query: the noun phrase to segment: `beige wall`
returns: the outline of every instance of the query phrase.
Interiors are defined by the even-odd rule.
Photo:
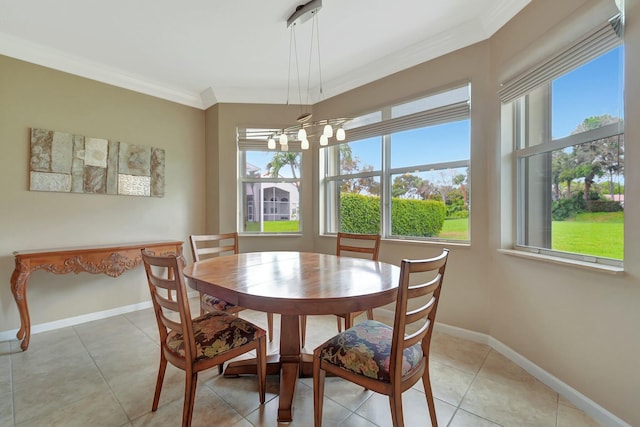
[[[185,240],[192,230],[204,230],[204,112],[170,102],[5,57],[0,55],[0,275],[4,283],[0,288],[0,332],[19,328],[19,320],[9,283],[14,264],[12,252],[18,250],[174,239]],[[166,149],[166,176],[165,197],[158,198],[42,192],[29,192],[29,127],[39,127]],[[58,276],[40,271],[33,273],[30,279],[27,294],[33,325],[133,304],[149,300],[148,290],[142,269],[136,269],[115,280],[105,276],[85,273]]]
[[[207,193],[216,199],[207,201],[207,217],[217,217],[217,221],[208,222],[208,232],[223,232],[239,229],[240,225],[237,188],[235,178],[238,174],[238,158],[236,138],[236,126],[274,127],[290,125],[300,113],[299,106],[273,105],[219,104],[207,110],[207,159],[214,162],[214,170],[207,173],[211,180],[207,183]],[[256,237],[242,236],[239,243],[240,252],[264,250],[312,250],[313,246],[312,224],[315,213],[312,192],[312,151],[303,151],[302,162],[302,183],[300,204],[302,208],[301,222],[306,233],[293,236]],[[215,131],[210,132],[209,125],[216,126]]]

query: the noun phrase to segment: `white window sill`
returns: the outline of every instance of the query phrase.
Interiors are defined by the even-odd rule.
[[[552,256],[511,249],[498,249],[498,252],[504,254],[512,256],[546,262],[573,267],[610,274],[619,275],[624,274],[624,268],[622,267],[600,264],[589,262],[556,257]]]

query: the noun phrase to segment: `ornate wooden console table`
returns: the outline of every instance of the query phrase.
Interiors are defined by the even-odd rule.
[[[17,334],[17,338],[22,341],[20,346],[24,352],[28,349],[30,338],[30,319],[26,296],[28,278],[33,271],[44,270],[56,274],[64,274],[86,272],[94,274],[105,274],[114,278],[142,264],[141,253],[141,248],[147,248],[158,254],[174,253],[180,255],[182,254],[182,241],[156,241],[149,242],[104,246],[71,248],[16,252],[14,253],[16,265],[11,278],[11,288],[19,311],[21,326]]]

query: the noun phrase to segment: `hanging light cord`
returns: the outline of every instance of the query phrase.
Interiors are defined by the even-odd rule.
[[[290,89],[291,67],[292,50],[293,42],[293,29],[291,29],[290,34],[290,43],[288,69],[287,90],[287,94],[286,105],[289,105],[290,101]]]
[[[318,15],[314,15],[312,26],[309,55],[307,83],[307,92],[306,97],[305,104],[309,104],[310,81],[311,73],[311,68],[313,52],[313,43],[316,26],[316,18],[314,18]]]
[[[321,58],[320,56],[321,52],[320,45],[319,26],[319,22],[317,14],[315,14],[313,19],[314,24],[316,27],[317,48],[318,52],[318,60],[319,80],[319,84],[320,94],[322,98],[323,92],[322,75]]]

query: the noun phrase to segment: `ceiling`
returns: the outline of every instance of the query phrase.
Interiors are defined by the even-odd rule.
[[[487,39],[531,1],[523,0],[325,0],[317,16],[321,64],[318,68],[317,48],[310,56],[312,20],[297,25],[295,31],[297,54],[289,63],[290,32],[286,20],[304,0],[189,0],[180,2],[173,0],[0,0],[0,54],[202,109],[219,102],[256,103],[314,103],[474,43]],[[320,81],[324,90],[320,95]]]

